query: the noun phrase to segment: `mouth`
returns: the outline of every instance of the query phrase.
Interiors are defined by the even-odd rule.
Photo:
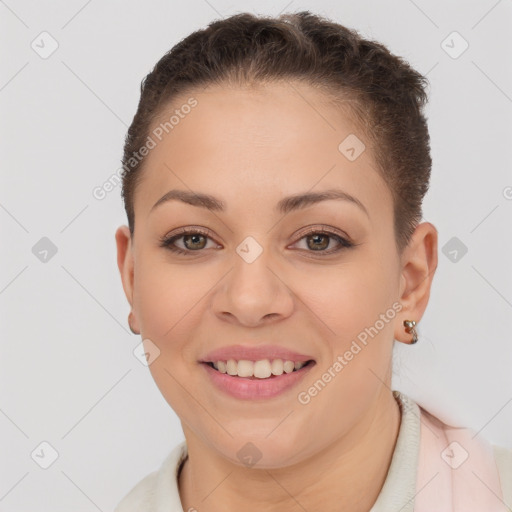
[[[307,367],[314,365],[315,361],[312,359],[305,361],[299,361],[295,362],[290,360],[275,359],[271,360],[267,359],[257,361],[243,360],[237,361],[232,359],[225,361],[220,360],[216,362],[202,362],[219,373],[229,375],[227,376],[251,380],[263,380],[274,379],[284,374],[289,374],[299,372]]]
[[[259,401],[275,398],[297,387],[317,363],[311,359],[296,363],[290,360],[260,360],[255,362],[247,360],[236,361],[232,359],[225,361],[221,360],[216,362],[206,361],[201,362],[200,366],[204,368],[206,377],[216,390],[239,400],[246,400]]]

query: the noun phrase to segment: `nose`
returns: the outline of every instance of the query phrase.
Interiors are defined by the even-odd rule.
[[[237,255],[234,259],[234,265],[231,271],[224,278],[221,285],[214,295],[212,306],[215,314],[223,320],[249,327],[254,327],[288,317],[292,313],[294,306],[293,294],[285,280],[285,276],[280,274],[279,270],[265,251],[255,260],[249,263]]]

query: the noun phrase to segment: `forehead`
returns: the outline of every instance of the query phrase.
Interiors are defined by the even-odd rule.
[[[372,204],[379,208],[379,202],[391,201],[390,192],[376,169],[371,143],[354,119],[347,108],[335,108],[324,94],[310,86],[294,82],[282,82],[252,87],[210,87],[178,96],[154,121],[150,134],[157,144],[146,158],[142,179],[139,184],[141,198],[138,210],[148,212],[152,205],[171,188],[207,192],[226,200],[229,209],[230,201],[243,201],[247,209],[249,201],[254,201],[254,206],[272,201],[277,203],[280,197],[310,190],[319,191],[329,188],[340,187],[360,199],[370,209]]]
[[[290,81],[280,81],[264,84],[258,84],[243,86],[212,86],[174,98],[171,104],[163,110],[153,124],[153,130],[159,126],[165,129],[165,122],[174,117],[175,126],[168,127],[164,136],[172,143],[195,141],[201,143],[202,147],[215,149],[219,143],[230,145],[233,152],[241,152],[245,147],[255,151],[260,147],[264,147],[268,150],[289,147],[298,144],[302,145],[309,141],[309,147],[324,142],[319,150],[332,146],[337,149],[336,141],[344,133],[357,133],[361,139],[366,138],[360,128],[356,126],[350,112],[350,103],[348,99],[340,101],[340,108],[334,109],[329,97],[309,85]],[[193,109],[185,108],[192,98],[197,102]],[[174,112],[179,113],[180,109],[187,110],[187,114],[179,116],[172,116]]]

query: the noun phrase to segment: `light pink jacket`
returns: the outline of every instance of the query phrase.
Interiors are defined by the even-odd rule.
[[[420,446],[414,508],[414,512],[510,512],[512,505],[512,459],[510,451],[490,445],[486,440],[468,428],[456,428],[446,425],[427,411],[420,407],[421,415],[420,421],[421,425]]]

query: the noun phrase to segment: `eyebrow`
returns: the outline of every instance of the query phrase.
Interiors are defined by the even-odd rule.
[[[284,214],[327,200],[341,200],[350,202],[356,205],[369,217],[368,211],[362,202],[358,199],[350,194],[339,189],[332,189],[320,192],[310,192],[297,194],[283,198],[277,204],[275,208],[279,213]],[[168,192],[157,201],[150,210],[150,213],[159,206],[170,201],[179,201],[197,207],[204,208],[213,212],[225,212],[225,203],[211,195],[197,192],[174,189]]]

